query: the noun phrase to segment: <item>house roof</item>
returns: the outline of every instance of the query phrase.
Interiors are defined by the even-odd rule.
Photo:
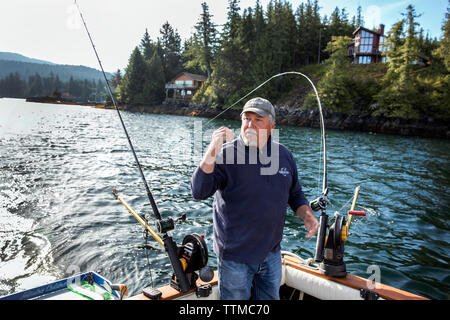
[[[355,35],[361,30],[363,30],[370,33],[374,34],[383,35],[380,32],[374,31],[361,26],[359,26],[353,33],[353,35]]]
[[[203,75],[200,75],[186,72],[182,72],[175,76],[173,80],[177,79],[179,77],[184,74],[186,76],[192,79],[193,80],[202,81],[206,81],[207,79],[207,77]]]

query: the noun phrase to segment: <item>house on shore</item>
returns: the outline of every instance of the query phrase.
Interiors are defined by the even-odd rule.
[[[207,79],[207,77],[202,75],[194,74],[186,72],[182,72],[169,82],[165,84],[166,96],[166,100],[174,99],[189,100],[194,96],[197,91],[201,86]]]
[[[366,64],[382,62],[386,62],[386,57],[382,56],[382,53],[387,50],[385,43],[384,29],[384,25],[380,23],[378,31],[370,30],[361,26],[359,26],[353,33],[353,39],[351,43],[348,48],[348,55],[353,58],[353,63],[358,64]]]

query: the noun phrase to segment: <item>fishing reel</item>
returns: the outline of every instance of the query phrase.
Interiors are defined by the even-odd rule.
[[[156,226],[159,233],[162,234],[162,238],[149,226],[148,222],[151,218],[150,214],[146,214],[143,218],[136,213],[122,197],[118,193],[114,187],[112,191],[116,199],[119,200],[147,231],[163,248],[167,253],[173,269],[172,279],[170,285],[177,290],[184,293],[196,287],[196,282],[199,277],[204,282],[209,282],[214,278],[214,273],[211,268],[207,267],[208,255],[208,251],[206,243],[203,237],[195,233],[185,236],[181,246],[178,246],[168,232],[174,230],[177,222],[186,220],[186,216],[184,213],[180,218],[174,219],[170,217],[162,220],[158,211]],[[150,292],[152,297],[157,295]]]
[[[335,213],[335,218],[334,222],[330,227],[328,224],[328,216],[325,212],[326,206],[326,195],[312,201],[311,208],[315,211],[322,210],[319,220],[320,225],[318,234],[314,259],[316,262],[320,262],[319,267],[319,271],[323,274],[334,277],[345,277],[347,273],[345,263],[343,259],[344,255],[345,243],[349,235],[349,230],[351,221],[353,215],[361,216],[365,216],[365,211],[353,211],[359,189],[359,187],[355,191],[355,195],[351,210],[347,212],[347,221],[344,216],[340,216],[338,212]]]
[[[345,227],[346,223],[345,217],[340,216],[336,213],[334,223],[330,226],[327,225],[328,230],[328,234],[326,237],[324,233],[319,234],[317,241],[322,252],[316,252],[315,262],[320,262],[319,269],[323,274],[335,277],[345,277],[347,273],[346,270],[346,266],[343,260],[344,254],[344,247],[345,241],[342,237],[343,233],[346,233]]]
[[[211,268],[207,267],[208,257],[208,251],[206,243],[203,236],[193,233],[184,237],[182,244],[182,246],[178,247],[173,240],[164,239],[165,243],[170,247],[165,250],[174,251],[169,248],[176,248],[176,255],[181,265],[182,275],[179,268],[174,269],[174,271],[170,285],[178,291],[185,292],[187,288],[191,289],[196,287],[196,282],[199,277],[202,281],[207,282],[211,281],[213,279],[214,273]],[[182,222],[186,221],[186,214],[184,214],[179,218],[175,219],[171,217],[164,219],[157,220],[155,224],[157,230],[160,234],[164,234],[175,229],[175,225],[180,221]],[[173,263],[178,265],[178,261],[174,259]],[[177,272],[180,273],[177,278]]]
[[[208,249],[204,237],[194,233],[185,236],[181,246],[177,246],[172,237],[168,235],[168,232],[174,230],[177,223],[186,220],[186,213],[179,218],[175,219],[171,217],[157,220],[155,224],[158,232],[163,235],[163,241],[165,249],[167,252],[173,268],[173,274],[171,279],[170,286],[181,292],[186,292],[196,287],[196,282],[198,278],[205,282],[211,281],[214,277],[214,273],[211,268],[207,267],[208,257]]]
[[[213,270],[207,266],[208,258],[208,251],[206,243],[203,236],[193,233],[184,237],[181,247],[178,247],[177,251],[177,255],[182,267],[183,272],[185,275],[190,289],[196,288],[196,282],[199,277],[204,282],[208,282],[212,280],[214,276]],[[183,291],[180,285],[179,279],[174,272],[170,285],[178,291]]]
[[[157,220],[155,224],[157,231],[161,234],[162,234],[166,233],[175,229],[175,226],[178,221],[182,221],[182,222],[186,221],[186,214],[183,214],[180,218],[174,219],[171,217],[164,219]]]

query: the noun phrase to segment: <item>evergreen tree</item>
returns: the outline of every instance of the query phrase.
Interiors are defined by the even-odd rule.
[[[143,38],[141,39],[140,46],[141,47],[139,47],[142,53],[144,60],[148,60],[147,61],[151,59],[155,50],[155,45],[151,39],[148,33],[148,31],[146,28]]]
[[[211,71],[211,67],[209,63],[204,63],[202,52],[201,40],[197,34],[193,34],[190,38],[185,41],[184,46],[184,50],[182,54],[182,59],[183,65],[185,70],[189,72],[198,74],[207,73],[209,78]]]
[[[227,20],[222,33],[221,46],[213,65],[212,82],[213,90],[218,99],[218,105],[228,104],[237,99],[242,91],[242,82],[245,78],[245,71],[247,58],[247,54],[244,49],[242,38],[240,34],[241,28],[241,18],[239,14],[239,0],[229,0]]]
[[[135,47],[129,59],[125,74],[120,85],[121,99],[123,102],[131,104],[141,104],[146,102],[143,95],[143,86],[146,79],[147,67],[145,63],[141,53],[138,47]]]
[[[164,72],[164,78],[168,80],[173,78],[182,71],[181,58],[181,39],[177,31],[173,29],[171,25],[166,21],[160,30],[161,37],[159,40],[161,45],[162,55],[160,56]]]
[[[0,96],[3,96],[17,98],[34,97],[45,96],[55,96],[54,92],[60,93],[55,97],[61,98],[61,92],[67,92],[77,98],[86,100],[92,93],[96,91],[94,80],[77,80],[72,77],[65,83],[60,80],[58,75],[54,76],[53,72],[47,77],[43,77],[37,73],[31,76],[26,80],[22,80],[18,72],[8,74],[5,78],[0,79]],[[105,92],[103,85],[98,92]]]
[[[403,86],[407,86],[411,84],[412,78],[411,71],[412,73],[413,62],[418,59],[418,45],[416,28],[418,24],[415,19],[421,16],[417,15],[413,6],[408,4],[407,12],[402,15],[406,16],[405,21],[407,28],[405,41],[402,50],[404,63],[403,64],[404,68],[402,74],[401,72],[400,81],[404,82]]]
[[[298,30],[299,33],[298,50],[301,54],[300,61],[304,64],[314,63],[318,61],[318,54],[319,38],[321,38],[321,43],[327,43],[326,34],[321,29],[321,25],[318,1],[311,2],[311,0],[307,0],[306,5],[301,4],[297,12]]]
[[[395,97],[393,97],[392,92],[398,88],[394,88],[393,85],[398,82],[399,76],[399,72],[404,63],[402,53],[402,48],[404,43],[403,32],[405,21],[401,20],[393,25],[386,38],[387,47],[390,48],[384,54],[388,60],[388,68],[386,73],[384,76],[382,85],[383,89],[376,97],[380,105],[375,114],[376,116],[381,112],[388,116],[393,114],[394,110],[399,106],[395,106]]]
[[[22,80],[18,72],[14,72],[16,73],[11,73],[3,79],[0,80],[0,96],[15,98],[24,98],[26,94],[27,87],[26,86],[26,81]]]
[[[39,74],[36,73],[35,75],[29,77],[28,82],[28,91],[27,95],[33,97],[39,96],[42,95],[43,91],[43,83],[41,78]]]
[[[295,55],[296,45],[295,37],[296,31],[296,21],[290,4],[284,1],[279,0],[275,1],[271,0],[269,3],[267,10],[267,16],[268,22],[266,31],[271,40],[271,46],[269,49],[272,53],[275,63],[273,72],[277,72],[278,73],[286,70],[293,66],[293,61],[292,57]]]
[[[362,9],[360,5],[359,5],[357,9],[357,14],[354,27],[355,29],[360,26],[364,26],[364,19],[362,13]]]
[[[122,77],[120,69],[118,69],[113,75],[110,81],[110,83],[113,88],[117,88],[120,84],[122,80]]]
[[[450,6],[449,6],[445,15],[445,19],[441,29],[442,29],[443,33],[443,37],[442,38],[439,42],[438,47],[433,51],[434,56],[441,60],[447,70],[447,72],[450,72]]]
[[[353,110],[353,103],[350,88],[350,80],[347,71],[350,65],[350,61],[347,55],[347,45],[351,42],[351,38],[343,36],[334,37],[333,36],[326,49],[330,56],[326,63],[328,66],[327,71],[325,75],[318,84],[318,91],[321,101],[322,106],[324,110],[337,111],[349,113]],[[305,101],[305,106],[308,108],[312,106],[316,107],[316,98],[312,91]]]
[[[294,59],[296,52],[297,44],[296,37],[297,29],[295,17],[291,4],[285,1],[278,0],[274,1],[270,1],[267,7],[267,16],[266,35],[269,39],[268,45],[266,49],[270,54],[272,63],[268,77],[284,71],[290,70],[294,65]],[[265,89],[265,95],[270,99],[275,99],[290,88],[289,82],[282,78],[278,78],[269,84]]]
[[[200,70],[207,74],[208,79],[211,79],[212,69],[212,63],[215,54],[217,41],[217,31],[212,20],[212,16],[209,11],[209,8],[206,2],[201,3],[202,9],[202,13],[199,20],[195,26],[195,33],[187,43],[185,47],[184,56],[186,59],[185,67],[189,69]]]
[[[388,116],[392,116],[408,118],[419,118],[424,100],[424,96],[418,94],[418,87],[417,76],[413,76],[414,63],[418,58],[417,32],[416,31],[417,24],[415,20],[418,17],[413,6],[409,5],[405,14],[405,18],[395,24],[389,33],[387,39],[389,50],[385,53],[389,60],[388,69],[383,79],[383,89],[377,96],[381,112]],[[405,25],[406,27],[406,32],[402,32]]]
[[[432,52],[433,59],[432,66],[432,77],[426,78],[422,81],[422,85],[425,86],[424,92],[430,95],[429,112],[432,116],[439,119],[450,120],[450,18],[450,6],[449,6],[445,15],[445,19],[442,26],[443,35],[436,47]]]
[[[148,63],[148,69],[147,77],[144,84],[143,89],[144,100],[146,104],[155,105],[160,104],[164,100],[165,96],[164,90],[165,86],[165,82],[163,66],[159,55],[155,51],[153,56]]]
[[[254,39],[246,45],[249,51],[248,58],[248,69],[246,82],[249,89],[266,80],[273,75],[274,65],[274,58],[272,53],[269,49],[271,45],[271,40],[268,34],[268,24],[264,17],[264,11],[259,1],[258,0],[255,5],[252,16],[253,20],[253,29]],[[270,87],[265,86],[258,91],[258,95],[269,97],[272,90]],[[245,34],[250,32],[247,31]]]

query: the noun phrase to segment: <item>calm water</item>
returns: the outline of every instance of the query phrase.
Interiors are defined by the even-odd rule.
[[[154,286],[168,284],[171,275],[169,261],[154,239],[145,240],[141,226],[111,194],[111,188],[116,187],[124,199],[139,213],[152,213],[134,161],[115,111],[95,109],[89,107],[36,104],[14,99],[0,99],[0,295],[16,292],[81,272],[94,270],[112,281],[127,284],[131,294],[137,294],[154,279]],[[333,205],[328,211],[331,217],[335,210],[345,214],[356,185],[362,186],[356,209],[367,210],[367,216],[354,218],[346,248],[347,271],[366,278],[372,275],[368,267],[376,264],[381,270],[381,282],[434,299],[448,299],[450,292],[450,218],[450,203],[447,191],[450,180],[450,141],[332,131],[328,130],[327,137],[330,199]],[[163,217],[187,214],[188,220],[177,227],[174,238],[180,244],[185,234],[194,232],[204,234],[210,250],[210,265],[216,267],[216,259],[212,249],[212,200],[194,201],[190,194],[190,177],[199,160],[194,141],[207,142],[212,129],[225,124],[234,130],[239,128],[239,122],[219,120],[208,123],[207,119],[122,112],[151,189]],[[311,200],[320,194],[320,130],[280,126],[280,141],[289,147],[296,159],[305,194]],[[287,218],[282,247],[306,258],[313,257],[316,237],[306,241],[303,223],[291,213]],[[193,134],[202,122],[202,136]]]

